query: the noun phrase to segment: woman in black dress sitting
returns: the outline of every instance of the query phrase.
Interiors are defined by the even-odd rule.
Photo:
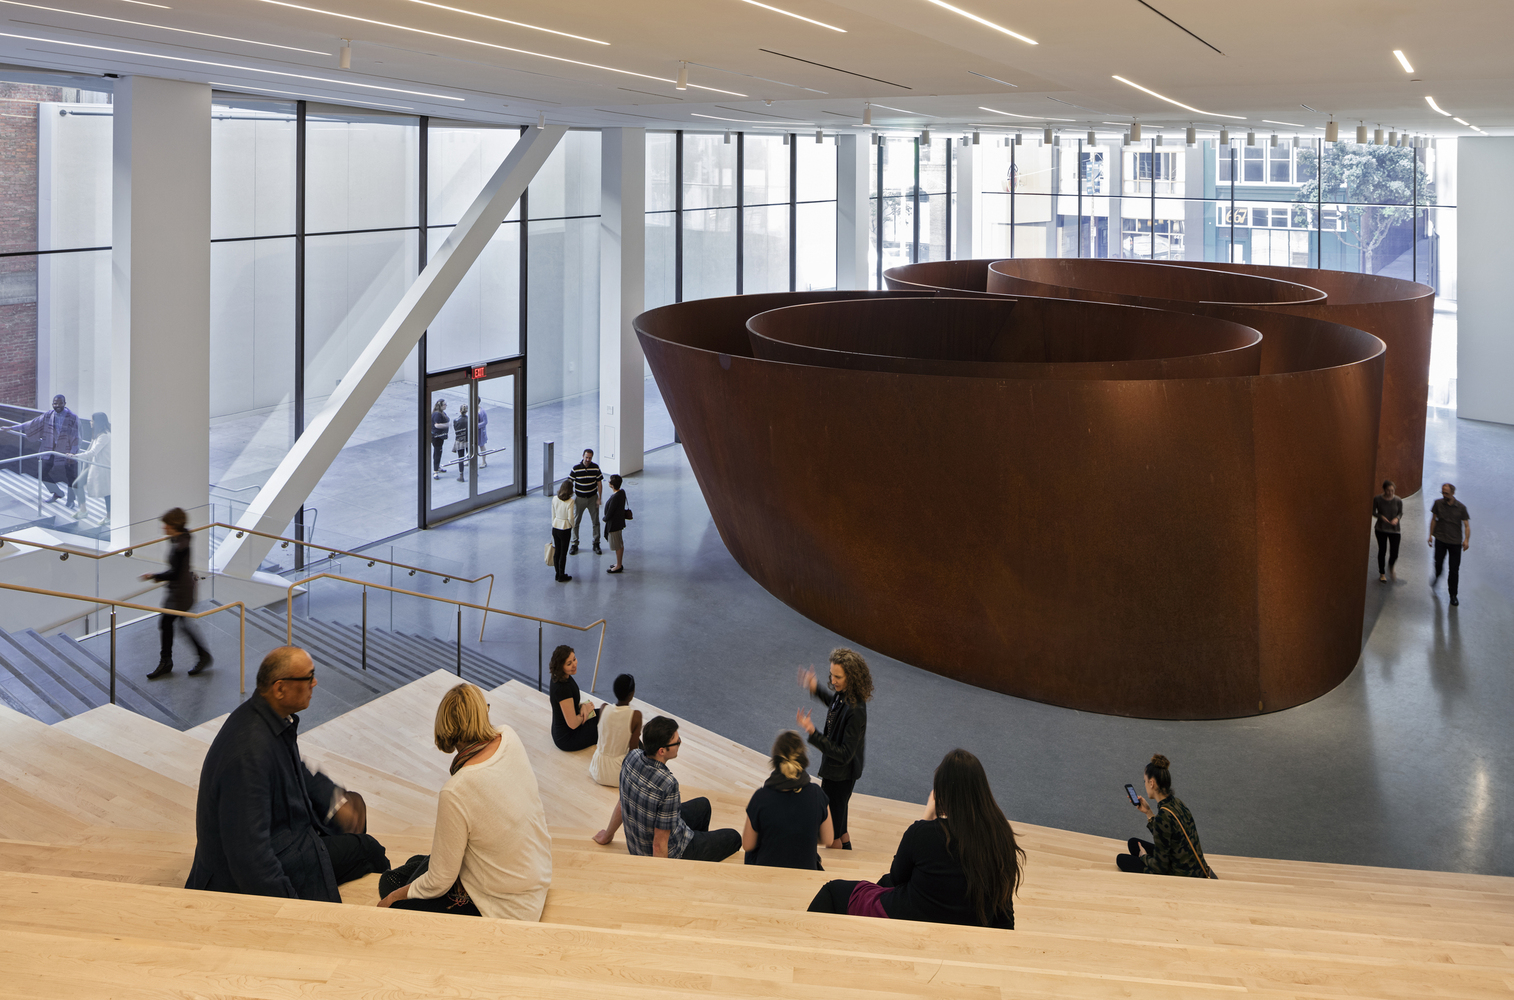
[[[805,770],[809,762],[804,740],[795,731],[784,731],[778,735],[771,753],[772,772],[763,787],[754,792],[747,807],[747,818],[742,838],[746,864],[814,870],[820,869],[817,846],[831,843],[833,832],[827,795]]]
[[[923,818],[910,826],[903,835],[890,871],[878,883],[836,880],[825,884],[809,906],[811,911],[1013,929],[1012,897],[1019,887],[1024,852],[1017,844],[1010,824],[994,798],[981,762],[973,754],[958,748],[948,753],[935,771],[932,792]]]
[[[580,690],[574,678],[578,663],[574,650],[566,645],[560,645],[554,651],[550,660],[552,725],[551,730],[554,743],[559,749],[570,752],[595,747],[598,741],[598,717],[591,701],[580,703]]]

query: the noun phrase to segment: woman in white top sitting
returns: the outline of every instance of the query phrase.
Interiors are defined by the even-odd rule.
[[[640,747],[639,738],[642,725],[642,712],[629,706],[635,694],[635,681],[632,675],[624,672],[615,678],[613,688],[617,701],[615,706],[606,708],[599,720],[597,747],[590,763],[590,776],[599,784],[618,788],[621,766],[627,753]]]
[[[381,906],[532,921],[540,920],[551,878],[550,841],[536,779],[519,736],[509,727],[497,729],[490,723],[484,693],[466,682],[453,688],[442,698],[435,721],[435,743],[442,752],[456,752],[450,777],[440,792],[431,856],[413,856],[405,866],[386,873],[380,878]]]

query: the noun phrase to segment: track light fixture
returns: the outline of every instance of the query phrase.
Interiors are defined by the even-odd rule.
[[[1366,145],[1368,141],[1368,134],[1365,125],[1361,123],[1356,130],[1356,144],[1361,145]]]
[[[974,130],[971,135],[971,141],[972,145],[980,145],[980,132]]]
[[[1228,146],[1230,143],[1230,135],[1227,128],[1221,128],[1218,141],[1221,146]]]
[[[1088,130],[1086,137],[1087,144],[1091,146],[1097,144],[1097,138],[1095,132],[1092,130]]]
[[[1272,133],[1269,138],[1269,147],[1276,148],[1279,143],[1279,138],[1276,133]]]
[[[1043,130],[1043,145],[1052,145],[1054,142],[1054,134],[1052,129],[1048,127]]]
[[[1157,133],[1154,137],[1153,141],[1155,147],[1160,147],[1164,145],[1164,137],[1161,133]]]
[[[1196,145],[1197,140],[1195,127],[1190,126],[1186,129],[1185,136],[1185,141],[1186,145],[1191,147]]]
[[[344,69],[351,69],[351,44],[349,39],[343,38],[343,43],[339,51],[339,68]]]
[[[675,84],[675,89],[683,91],[688,89],[688,70],[686,61],[681,61]]]
[[[1256,144],[1255,137],[1255,133],[1249,130],[1246,134],[1246,145],[1253,148]]]
[[[724,144],[730,144],[732,141],[732,134],[728,129],[724,133]]]
[[[1014,145],[1017,146],[1023,145],[1023,133],[1016,133],[1013,142]]]
[[[1398,146],[1399,134],[1395,131],[1390,131],[1389,133],[1388,146]]]
[[[815,133],[815,141],[817,145],[823,143],[823,131],[817,129]]]
[[[864,113],[862,119],[862,124],[865,126],[872,126],[871,104],[867,103],[864,107]]]
[[[1332,119],[1327,122],[1325,130],[1325,142],[1334,143],[1338,142],[1339,137],[1338,132],[1338,123]]]
[[[1380,146],[1384,143],[1384,131],[1379,127],[1374,130],[1373,135],[1373,145]]]
[[[536,126],[539,129],[543,129],[545,126],[545,112],[539,112],[539,117],[538,122]]]
[[[1131,146],[1131,138],[1129,132],[1123,134],[1122,139],[1122,145],[1126,147]]]
[[[786,146],[790,145],[790,134],[785,132],[782,136],[782,144]]]
[[[1139,143],[1141,140],[1141,126],[1138,120],[1133,120],[1129,134],[1131,143]]]

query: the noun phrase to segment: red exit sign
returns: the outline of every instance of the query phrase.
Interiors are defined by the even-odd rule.
[[[486,370],[485,366],[472,367],[470,376],[472,380],[483,380],[486,376]]]

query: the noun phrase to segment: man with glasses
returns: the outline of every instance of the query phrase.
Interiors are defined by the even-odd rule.
[[[339,884],[390,868],[384,849],[366,830],[366,808],[361,794],[343,789],[325,775],[308,769],[297,747],[298,712],[308,708],[317,680],[311,655],[299,647],[282,646],[268,653],[257,670],[256,693],[229,715],[205,756],[198,793],[196,816],[197,846],[186,888],[340,902]]]
[[[628,752],[622,765],[619,780],[621,809],[629,854],[717,862],[733,855],[741,846],[741,834],[733,829],[709,830],[711,803],[704,796],[681,804],[678,781],[666,764],[677,757],[681,741],[676,720],[658,715],[642,728],[640,749]]]

